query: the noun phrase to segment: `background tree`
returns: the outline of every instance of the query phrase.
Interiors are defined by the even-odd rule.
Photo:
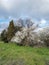
[[[43,40],[43,44],[46,46],[49,46],[49,27],[45,27],[47,28],[43,28],[43,30],[39,32],[40,38],[42,42]]]
[[[7,38],[9,42],[11,39],[15,34],[15,28],[13,20],[11,20],[9,25],[7,33]]]
[[[1,34],[1,40],[5,42],[8,42],[7,38],[7,34],[6,30],[3,30]]]
[[[47,35],[44,39],[45,44],[48,48],[49,46],[49,35]]]

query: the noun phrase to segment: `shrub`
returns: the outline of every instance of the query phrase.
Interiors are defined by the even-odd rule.
[[[8,42],[7,38],[7,34],[6,30],[3,30],[1,34],[1,40],[5,42]]]

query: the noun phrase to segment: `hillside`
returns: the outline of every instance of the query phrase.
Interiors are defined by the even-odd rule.
[[[17,45],[12,43],[11,45],[9,42],[9,44],[1,42],[0,43],[0,65],[49,65],[49,48],[44,48],[46,47],[40,48],[35,48],[23,46],[17,46]]]

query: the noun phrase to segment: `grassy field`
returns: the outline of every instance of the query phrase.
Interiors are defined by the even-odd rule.
[[[49,65],[49,48],[35,48],[22,46],[16,46],[18,45],[11,43],[13,44],[8,43],[10,44],[6,43],[0,42],[0,65]]]

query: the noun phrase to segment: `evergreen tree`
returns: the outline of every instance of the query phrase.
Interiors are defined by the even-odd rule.
[[[14,20],[11,20],[9,25],[7,33],[7,38],[9,42],[14,35],[15,33],[15,27],[13,21]]]

